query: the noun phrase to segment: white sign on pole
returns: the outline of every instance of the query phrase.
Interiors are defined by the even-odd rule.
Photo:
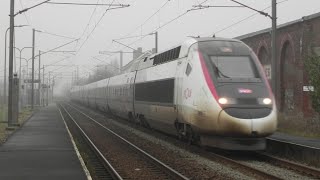
[[[269,64],[267,65],[263,65],[264,71],[265,69],[265,74],[268,80],[269,78],[269,81],[272,77],[271,76],[271,65]]]
[[[314,89],[314,86],[303,86],[303,91],[308,92],[308,91],[312,91],[313,93]]]

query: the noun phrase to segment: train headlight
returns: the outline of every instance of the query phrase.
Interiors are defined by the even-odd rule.
[[[228,103],[228,100],[225,98],[221,98],[217,101],[221,104],[223,104],[223,105]]]
[[[272,102],[270,98],[264,98],[263,100],[263,104],[269,105],[270,103],[271,105],[271,101]]]

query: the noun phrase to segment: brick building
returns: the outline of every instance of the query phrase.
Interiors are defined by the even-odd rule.
[[[307,73],[304,68],[304,60],[312,53],[320,54],[320,12],[312,15],[303,17],[297,20],[283,24],[278,26],[277,43],[277,86],[276,99],[278,108],[282,115],[289,117],[299,117],[299,119],[309,119],[317,116],[312,107],[308,89],[310,86]],[[265,29],[260,31],[244,35],[236,38],[240,39],[250,46],[259,58],[266,71],[266,74],[270,79],[271,75],[271,29]]]
[[[280,114],[279,125],[284,127],[291,126],[300,126],[300,129],[307,128],[311,128],[315,130],[320,127],[320,122],[317,120],[318,114],[313,110],[308,90],[311,85],[309,83],[307,71],[304,67],[304,60],[310,55],[315,54],[320,55],[320,12],[309,16],[305,16],[300,19],[280,25],[278,26],[277,37],[277,89],[276,95],[277,105]],[[259,58],[270,81],[271,78],[271,28],[259,31],[241,36],[236,38],[243,41],[250,46]]]

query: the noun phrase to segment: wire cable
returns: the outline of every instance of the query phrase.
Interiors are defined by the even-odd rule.
[[[30,26],[30,22],[25,12],[24,15],[24,16],[26,20],[28,25]],[[24,7],[21,0],[19,0],[20,5],[23,10],[24,8]]]
[[[214,35],[215,35],[228,29],[241,23],[253,17],[254,16],[258,15],[259,14],[261,13],[255,13],[253,14],[249,15],[251,16],[245,17],[245,18],[231,24],[215,32],[214,31]],[[290,0],[284,0],[279,2],[276,4],[280,4],[288,1]],[[272,7],[270,6],[267,7],[261,10],[262,11],[266,10]],[[203,33],[202,35],[204,35]]]
[[[150,16],[141,24],[138,26],[132,31],[123,37],[121,38],[125,38],[125,37],[130,35],[140,28],[140,27],[144,25],[153,17],[158,13],[160,12],[160,10],[164,8],[170,1],[171,0],[167,0],[161,7]]]
[[[121,37],[116,39],[117,40],[130,38],[128,37],[135,32],[144,25],[154,16],[158,13],[159,13],[161,9],[162,9],[168,4],[170,0],[166,0],[166,2],[158,9],[150,16],[141,24],[138,26],[132,31]],[[111,46],[113,41],[108,45],[106,46],[109,47]],[[142,37],[144,35],[138,35],[140,36],[136,36],[138,37]]]
[[[100,18],[98,22],[99,23],[96,23],[94,27],[90,33],[81,45],[79,49],[77,50],[77,54],[78,54],[84,45],[91,36],[94,31],[100,23],[103,18],[108,11],[108,9],[109,11],[112,4],[113,4],[115,0],[113,0],[109,7],[108,8],[103,14]]]
[[[48,31],[44,31],[40,30],[42,31],[37,31],[37,32],[50,35],[58,37],[60,37],[68,39],[79,39],[77,38],[71,37],[60,35],[54,33],[46,32]]]
[[[90,24],[94,14],[95,14],[96,11],[98,6],[96,6],[91,14],[90,18],[83,32],[80,37],[82,40],[82,37],[85,33],[87,30],[89,26],[89,24]],[[100,0],[97,0],[97,4],[98,4]]]
[[[180,18],[185,15],[191,11],[195,10],[199,10],[195,8],[191,8],[193,9],[190,9],[185,12],[174,18],[162,25],[157,28],[151,32],[149,33],[147,33],[137,40],[129,44],[129,46],[130,46],[138,42],[139,41],[140,41],[150,34],[155,32],[171,23],[176,20]],[[161,10],[170,0],[168,0],[153,14],[142,24],[133,31],[135,31],[141,26],[145,23]],[[206,0],[202,1],[199,5],[201,5],[205,3],[210,0]],[[131,34],[130,32],[127,36]],[[123,39],[125,38],[120,38]]]
[[[199,10],[194,8],[193,8],[191,9],[190,9],[181,14],[167,22],[160,26],[154,30],[152,32],[148,33],[137,40],[129,44],[129,46],[130,46],[140,41],[150,34],[151,33],[153,33],[166,26],[175,21],[179,19],[190,12],[194,10]],[[205,0],[203,3],[206,2]]]

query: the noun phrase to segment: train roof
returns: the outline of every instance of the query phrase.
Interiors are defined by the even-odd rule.
[[[124,74],[129,73],[134,71],[143,69],[154,66],[181,58],[186,57],[189,51],[190,46],[191,46],[195,43],[199,42],[212,41],[221,41],[238,42],[240,43],[242,41],[235,39],[228,38],[210,37],[191,37],[179,44],[166,49],[160,52],[152,54],[151,53],[150,51],[146,52],[137,58],[131,61],[126,65],[122,68],[123,75]],[[156,56],[162,55],[161,54],[169,52],[170,50],[172,55],[172,51],[178,52],[176,53],[179,54],[175,57],[163,62],[158,63],[154,63]],[[82,86],[82,87],[90,89],[91,88],[98,85],[106,80],[107,79],[104,79],[99,81],[95,82]]]
[[[236,39],[227,38],[213,37],[198,37],[200,38],[195,37],[194,39],[199,42],[208,41],[229,41],[238,42],[242,42]]]
[[[190,46],[191,46],[195,43],[199,42],[212,41],[222,41],[237,42],[241,43],[241,41],[236,39],[227,38],[211,37],[190,37],[181,43],[177,45],[171,47],[154,54],[153,54],[137,60],[135,65],[139,65],[130,69],[132,70],[130,71],[143,69],[158,65],[164,63],[175,60],[181,58],[186,57],[189,51]]]

